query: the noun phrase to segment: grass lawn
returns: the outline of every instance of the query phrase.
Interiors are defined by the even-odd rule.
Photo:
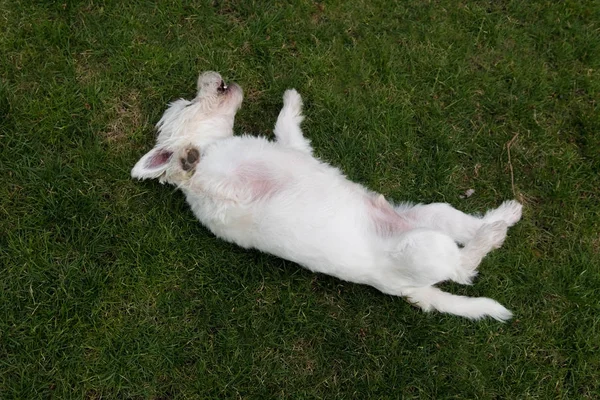
[[[594,1],[260,1],[66,1],[0,1],[0,399],[75,398],[82,399],[311,398],[407,398],[434,399],[599,398],[600,380],[600,3]],[[466,212],[482,212],[514,197],[525,203],[523,221],[510,230],[505,245],[483,261],[475,286],[441,285],[452,293],[495,298],[516,314],[506,325],[492,320],[476,322],[437,313],[423,313],[400,298],[384,295],[372,288],[311,273],[290,262],[220,241],[196,221],[180,193],[154,181],[132,182],[129,169],[154,144],[154,125],[171,99],[193,96],[199,71],[214,69],[245,88],[245,104],[236,119],[236,132],[270,136],[285,88],[296,87],[305,99],[305,131],[321,158],[341,168],[348,176],[396,201],[447,202]],[[468,188],[476,191],[470,198],[460,197]]]

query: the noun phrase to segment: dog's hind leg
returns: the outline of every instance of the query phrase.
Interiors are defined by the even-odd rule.
[[[285,90],[283,97],[283,107],[279,114],[278,118],[275,125],[274,132],[278,142],[284,146],[292,148],[312,155],[312,148],[309,140],[304,137],[300,125],[304,118],[302,114],[302,99],[299,93],[295,89]]]
[[[463,244],[469,243],[476,235],[479,229],[485,225],[498,221],[504,221],[508,227],[517,223],[521,217],[522,205],[516,201],[506,201],[499,207],[489,211],[482,217],[467,214],[460,211],[445,203],[436,203],[425,205],[419,205],[409,208],[397,207],[396,211],[410,222],[413,226],[438,230],[450,236],[457,242]]]
[[[388,278],[381,281],[378,287],[383,291],[397,289],[394,282],[403,281],[402,286],[411,287],[421,287],[433,285],[439,282],[450,280],[462,284],[470,284],[477,273],[476,268],[468,268],[464,266],[465,262],[462,249],[458,247],[451,237],[438,231],[423,229],[414,229],[403,234],[392,244],[387,254],[389,255],[388,264],[391,268]],[[386,280],[392,281],[392,286],[388,287]]]
[[[461,266],[469,271],[475,271],[478,266],[485,255],[491,251],[500,247],[504,241],[507,233],[508,225],[503,221],[497,221],[492,223],[483,225],[480,229],[478,229],[473,239],[465,245],[465,247],[460,250],[461,256]]]
[[[478,231],[475,239],[461,250],[451,238],[437,231],[417,229],[404,233],[388,252],[389,258],[387,265],[377,281],[370,283],[383,292],[393,295],[408,297],[409,301],[426,311],[436,310],[473,319],[490,317],[503,321],[510,318],[512,314],[500,304],[490,298],[474,298],[452,295],[433,286],[437,283],[447,280],[468,284],[476,273],[477,264],[489,249],[500,245],[506,233],[506,225],[503,221],[488,225]]]
[[[449,235],[456,241],[460,243],[466,243],[472,239],[482,223],[481,219],[471,215],[462,212],[445,203],[434,203],[425,205],[417,205],[405,212],[406,217],[417,226],[425,227],[441,231]]]

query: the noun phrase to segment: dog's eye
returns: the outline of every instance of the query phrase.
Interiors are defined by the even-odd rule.
[[[227,86],[223,80],[222,79],[218,88],[217,87],[217,92],[220,94],[224,93],[227,89]]]

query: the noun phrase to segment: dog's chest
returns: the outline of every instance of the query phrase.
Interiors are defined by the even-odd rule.
[[[251,242],[255,225],[255,211],[250,207],[243,207],[235,202],[225,200],[211,196],[186,193],[187,201],[191,208],[194,214],[202,224],[212,231],[215,235],[223,239],[247,248],[252,246]]]
[[[183,188],[188,202],[197,218],[216,235],[226,240],[234,242],[243,247],[252,247],[252,239],[256,234],[262,217],[268,210],[268,202],[284,189],[285,183],[281,178],[281,172],[264,149],[257,149],[252,146],[235,146],[240,143],[237,140],[214,148],[203,157],[186,188]]]

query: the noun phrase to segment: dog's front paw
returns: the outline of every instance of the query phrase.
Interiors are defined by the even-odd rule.
[[[180,157],[180,161],[181,167],[184,171],[190,171],[194,169],[198,163],[200,159],[200,155],[199,151],[195,148],[189,148],[184,151],[182,157]]]
[[[302,108],[303,104],[302,99],[299,93],[294,89],[289,89],[284,92],[283,99],[283,110],[291,116],[294,117],[303,119],[302,112]]]

